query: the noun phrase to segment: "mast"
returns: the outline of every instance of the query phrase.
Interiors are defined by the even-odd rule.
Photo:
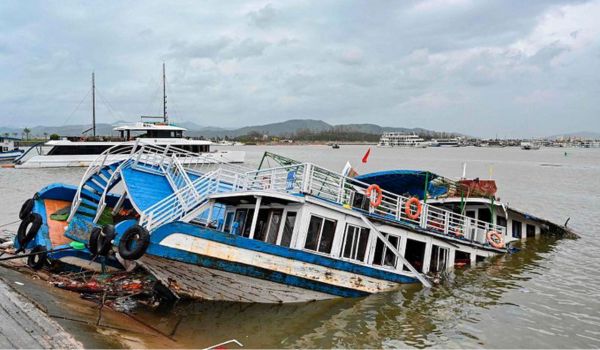
[[[95,74],[96,73],[92,72],[92,120],[93,126],[92,124],[93,135],[95,138],[96,134],[96,119],[95,100]]]
[[[162,70],[163,76],[162,75],[163,81],[163,118],[165,123],[168,123],[167,109],[167,105],[166,86],[166,77],[165,68],[165,64],[163,61],[163,67],[162,65],[163,72]]]

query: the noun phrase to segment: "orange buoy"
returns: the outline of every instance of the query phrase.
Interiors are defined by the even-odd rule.
[[[383,194],[381,189],[378,185],[374,184],[372,184],[367,188],[365,193],[368,198],[370,199],[370,203],[371,207],[376,207],[380,205],[382,201]],[[375,191],[377,195],[374,201],[371,197],[371,196],[374,190]]]
[[[416,220],[418,219],[421,213],[422,209],[422,205],[418,198],[414,197],[411,197],[405,204],[405,213],[409,219]],[[416,210],[414,213],[412,210],[412,205],[416,205]]]
[[[505,247],[504,240],[502,236],[503,235],[496,231],[491,230],[493,231],[489,231],[486,235],[487,240],[493,248],[501,249]]]

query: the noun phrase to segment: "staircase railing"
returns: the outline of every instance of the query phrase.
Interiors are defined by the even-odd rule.
[[[181,188],[145,210],[140,216],[139,223],[149,231],[166,223],[182,219],[191,213],[198,210],[207,200],[209,195],[219,190],[219,182],[218,177],[219,169],[205,174],[195,180],[189,185]]]

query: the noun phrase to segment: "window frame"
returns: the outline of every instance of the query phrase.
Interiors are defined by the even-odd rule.
[[[308,221],[308,225],[304,242],[302,249],[308,251],[320,254],[331,256],[333,255],[333,251],[335,240],[338,220],[333,219],[311,213]],[[331,242],[331,246],[329,252],[324,252],[320,251],[322,240],[322,236],[326,221],[333,222],[334,226],[333,233],[333,238]],[[306,247],[309,238],[309,234],[308,230],[310,227],[310,223],[314,217],[321,220],[321,223],[319,227],[319,232],[317,238],[317,245],[315,250]]]
[[[347,223],[345,227],[339,254],[339,258],[365,263],[369,259],[370,251],[370,246],[371,230],[368,228],[353,224]],[[365,246],[364,254],[362,260],[357,258],[358,253],[360,245],[360,240],[366,231]],[[345,252],[348,235],[350,229],[353,229],[353,233],[352,242],[350,248],[350,257],[345,256]]]

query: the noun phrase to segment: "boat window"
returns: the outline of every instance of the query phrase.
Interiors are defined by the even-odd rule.
[[[465,214],[466,216],[470,218],[475,219],[475,214],[476,214],[474,210],[467,210]]]
[[[481,221],[489,223],[491,223],[491,211],[487,208],[480,208],[479,211],[478,220]]]
[[[395,254],[387,247],[382,240],[378,238],[375,249],[373,261],[373,265],[397,267],[397,258]],[[399,248],[400,237],[392,235],[386,233],[382,233],[391,244],[397,249]]]
[[[241,235],[245,237],[249,237],[252,219],[254,213],[254,209],[238,209],[235,214],[235,218],[231,228],[231,233]]]
[[[330,255],[337,221],[315,216],[311,216],[305,246],[306,250],[307,249],[329,254]]]
[[[484,262],[486,258],[486,257],[478,255],[476,257],[476,262],[477,264],[480,263]]]
[[[506,218],[501,216],[497,216],[497,219],[496,224],[500,226],[505,227],[507,226],[507,222]]]
[[[515,238],[519,238],[519,240],[522,236],[522,223],[519,221],[513,220],[512,223],[512,237]]]
[[[366,210],[370,209],[369,208],[369,199],[363,194],[359,192],[354,192],[354,194],[352,200],[352,207],[361,209]]]
[[[287,215],[286,215],[284,228],[282,234],[280,245],[282,246],[289,247],[291,243],[292,236],[295,224],[297,213],[295,212],[287,212]]]
[[[441,272],[446,270],[449,252],[448,248],[443,248],[433,244],[432,249],[430,263],[430,272]]]
[[[248,213],[246,216],[243,229],[241,232],[242,232],[242,236],[247,237],[249,237],[252,223],[254,213],[254,209],[248,209]]]
[[[352,259],[360,261],[364,261],[370,231],[368,229],[348,224],[346,230],[344,238],[342,254],[343,257]]]
[[[527,224],[526,227],[526,234],[528,238],[531,237],[535,237],[535,226],[530,224]]]
[[[275,244],[277,239],[277,235],[280,227],[283,210],[282,209],[266,210],[264,209],[259,212],[256,229],[254,235],[254,239],[263,241]]]
[[[418,272],[423,272],[423,267],[426,245],[426,243],[410,239],[407,239],[406,247],[405,252],[405,258]],[[409,271],[405,265],[404,270]]]
[[[113,145],[107,145],[68,145],[70,146],[60,145],[52,147],[48,153],[48,155],[99,155],[107,149]]]
[[[233,221],[234,213],[235,212],[227,212],[226,215],[223,231],[226,232],[231,232],[231,226]]]
[[[460,267],[469,266],[471,263],[471,254],[463,251],[457,250],[455,251],[455,255],[454,266],[456,267]]]
[[[259,240],[261,241],[265,241],[266,234],[268,229],[269,219],[269,210],[265,209],[261,209],[263,210],[259,210],[257,220],[256,227],[254,232],[253,239]],[[251,219],[249,224],[250,226],[251,224]]]

